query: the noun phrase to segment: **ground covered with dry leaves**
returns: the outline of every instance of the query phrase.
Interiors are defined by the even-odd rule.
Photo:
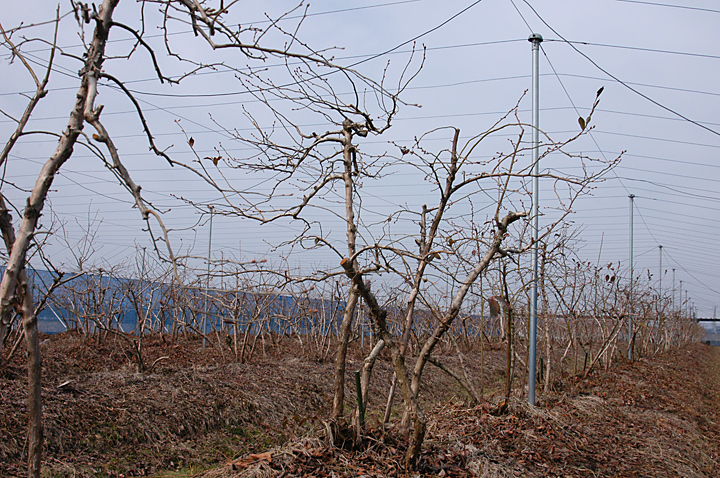
[[[137,358],[127,340],[110,337],[100,342],[70,333],[53,336],[44,345],[45,477],[136,476],[225,478],[236,477],[416,476],[543,477],[716,477],[720,476],[720,349],[698,344],[680,350],[615,364],[610,370],[593,372],[585,379],[567,376],[555,381],[552,393],[539,395],[539,407],[530,407],[519,397],[500,414],[503,350],[486,350],[484,404],[468,407],[460,387],[435,367],[429,369],[421,397],[428,421],[428,432],[418,470],[408,471],[401,466],[406,442],[393,427],[383,430],[378,425],[391,375],[386,357],[375,368],[370,400],[367,433],[362,442],[335,448],[327,442],[325,418],[330,414],[333,365],[326,352],[309,352],[296,338],[261,344],[249,363],[237,363],[229,351],[191,338],[172,343],[159,337],[147,337],[141,346],[145,371],[138,371]],[[26,379],[23,354],[0,366],[0,476],[24,476]],[[479,378],[479,351],[469,350],[464,360],[471,374]],[[359,368],[363,355],[355,343],[348,364],[349,372]],[[436,357],[450,367],[460,366],[456,357],[449,353]],[[347,396],[349,410],[355,392],[348,373]]]

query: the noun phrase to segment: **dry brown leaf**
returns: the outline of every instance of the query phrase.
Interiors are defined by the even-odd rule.
[[[272,456],[271,452],[264,452],[266,453],[255,454],[251,454],[246,457],[235,460],[230,461],[229,464],[231,464],[233,468],[240,467],[245,468],[262,461],[272,462]]]

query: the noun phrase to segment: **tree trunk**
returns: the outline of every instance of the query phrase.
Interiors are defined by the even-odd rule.
[[[371,351],[369,355],[365,358],[361,372],[360,382],[360,386],[362,401],[362,410],[365,414],[367,410],[369,387],[372,370],[377,358],[385,345],[384,341],[380,339]],[[357,428],[357,435],[359,440],[362,427],[360,416],[361,411],[360,406],[356,407],[356,412],[355,416]]]
[[[442,318],[430,338],[426,341],[414,366],[412,377],[412,391],[415,396],[419,393],[420,386],[423,370],[434,348],[451,326],[453,321],[457,317],[466,295],[473,284],[498,253],[508,227],[515,221],[526,216],[526,212],[518,213],[510,212],[503,219],[497,221],[497,230],[494,235],[493,241],[486,253],[464,280],[453,299],[449,309]]]
[[[21,315],[28,355],[28,397],[27,401],[28,413],[28,478],[40,478],[42,453],[43,431],[41,387],[41,375],[42,361],[40,351],[37,322],[37,317],[34,312],[33,306],[32,292],[29,285],[24,269],[20,271],[19,285],[21,300]]]
[[[83,127],[86,114],[99,115],[100,109],[93,111],[93,104],[96,93],[97,74],[102,68],[105,46],[111,23],[112,14],[119,0],[105,0],[99,9],[93,39],[87,54],[81,83],[67,127],[64,131],[53,154],[44,164],[28,199],[16,237],[8,254],[7,265],[0,284],[0,316],[5,317],[12,308],[11,299],[18,289],[23,289],[20,295],[23,323],[29,355],[28,360],[29,393],[28,400],[29,423],[28,476],[32,478],[39,478],[42,446],[42,422],[40,381],[41,363],[37,330],[37,320],[33,312],[31,292],[27,288],[27,278],[24,271],[26,256],[48,192],[58,170],[70,158],[75,143]]]
[[[353,286],[351,289],[346,306],[340,331],[340,338],[336,354],[335,367],[334,393],[332,418],[336,420],[343,416],[344,402],[345,373],[346,369],[346,358],[348,345],[351,332],[353,318],[358,298],[357,289]]]
[[[505,402],[505,407],[508,404],[512,388],[512,382],[514,374],[514,366],[515,362],[514,357],[514,323],[511,309],[506,308],[507,338],[507,360],[506,379]]]
[[[420,453],[426,430],[426,421],[417,401],[417,394],[413,393],[404,360],[399,348],[387,328],[386,318],[387,312],[380,307],[375,297],[370,291],[363,280],[362,275],[355,270],[352,262],[346,258],[340,263],[352,281],[358,292],[365,300],[369,308],[370,314],[374,320],[381,338],[385,343],[391,353],[393,367],[403,394],[406,412],[413,424],[413,434],[406,454],[405,465],[408,469],[414,468]]]
[[[358,299],[358,291],[356,285],[351,285],[341,326],[340,337],[335,363],[335,376],[332,419],[336,420],[343,416],[344,400],[345,366],[347,350],[351,332],[353,319]],[[352,142],[353,136],[351,120],[344,120],[343,125],[343,154],[344,170],[343,177],[345,189],[346,231],[348,251],[348,257],[354,257],[356,250],[356,241],[357,229],[355,224],[354,205],[354,184],[353,175],[355,174],[356,156],[355,148]],[[353,258],[352,270],[357,270],[357,264]]]

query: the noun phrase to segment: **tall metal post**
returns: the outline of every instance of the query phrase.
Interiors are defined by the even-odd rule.
[[[142,264],[140,282],[140,292],[139,296],[140,300],[140,313],[142,316],[142,318],[138,317],[139,326],[136,330],[139,328],[139,335],[144,335],[144,329],[146,321],[145,306],[144,300],[145,294],[144,286],[146,251],[146,247],[143,246]]]
[[[630,193],[629,197],[630,201],[630,214],[629,218],[630,222],[629,245],[630,253],[630,292],[629,296],[630,306],[630,311],[628,319],[628,359],[632,361],[633,359],[633,322],[634,306],[633,299],[634,265],[633,248],[634,244],[633,235],[634,221],[633,217],[634,211],[634,201],[635,195]]]
[[[682,316],[683,307],[682,294],[682,290],[683,280],[680,280],[679,283],[679,304],[678,311],[680,316]]]
[[[203,320],[203,325],[202,329],[203,333],[203,351],[206,346],[206,341],[208,310],[208,306],[210,283],[210,265],[211,261],[212,241],[212,232],[213,214],[214,210],[212,206],[210,206],[209,238],[208,249],[207,275],[206,288],[205,312]]]
[[[662,266],[662,250],[663,246],[659,245],[659,275],[658,296],[658,300],[659,310],[660,310],[662,303],[662,277],[663,273]]]
[[[676,305],[675,302],[675,290],[676,292],[675,283],[675,268],[672,268],[673,276],[672,298],[672,311],[674,314]]]
[[[539,34],[534,33],[527,39],[532,43],[533,83],[532,97],[533,145],[532,153],[533,169],[532,207],[533,233],[532,262],[533,274],[530,307],[529,353],[528,360],[529,377],[528,384],[528,403],[534,406],[536,402],[536,351],[537,329],[538,281],[539,268],[538,264],[539,248],[538,242],[539,234],[539,47],[544,38]]]

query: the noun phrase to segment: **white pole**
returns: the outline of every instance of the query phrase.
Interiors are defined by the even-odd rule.
[[[675,283],[675,268],[672,268],[673,276],[672,298],[672,313],[676,312],[675,311],[675,290],[676,292]]]
[[[680,280],[679,283],[679,307],[678,312],[679,310],[679,314],[682,318],[683,301],[682,300],[682,290],[683,280]]]
[[[633,359],[633,312],[634,308],[633,299],[634,262],[633,253],[633,224],[634,202],[635,194],[629,194],[630,204],[630,233],[629,237],[630,255],[630,292],[629,296],[630,306],[630,313],[628,319],[628,359],[632,361]]]
[[[145,267],[146,251],[146,247],[142,247],[143,251],[142,260],[142,265],[140,283],[140,292],[139,296],[140,300],[140,305],[139,309],[142,319],[138,318],[140,335],[144,335],[144,329],[146,321],[145,308],[144,298],[145,294],[144,285]]]
[[[214,209],[211,205],[210,210],[209,237],[208,250],[207,275],[206,288],[205,313],[203,320],[203,325],[202,329],[203,333],[203,351],[206,346],[207,321],[208,315],[208,306],[210,283],[210,265],[211,261],[212,239],[212,231],[213,213]]]
[[[535,398],[536,392],[536,350],[537,328],[538,284],[538,261],[539,249],[538,245],[539,229],[539,46],[543,39],[540,34],[533,33],[528,39],[532,44],[533,70],[532,114],[533,128],[533,147],[532,151],[533,169],[532,207],[533,229],[532,264],[533,273],[530,308],[530,327],[528,367],[529,371],[528,390],[528,403],[534,406],[536,402]]]
[[[659,244],[659,275],[658,298],[659,302],[658,303],[659,310],[661,310],[662,302],[662,277],[663,273],[662,266],[662,252],[663,246]]]

